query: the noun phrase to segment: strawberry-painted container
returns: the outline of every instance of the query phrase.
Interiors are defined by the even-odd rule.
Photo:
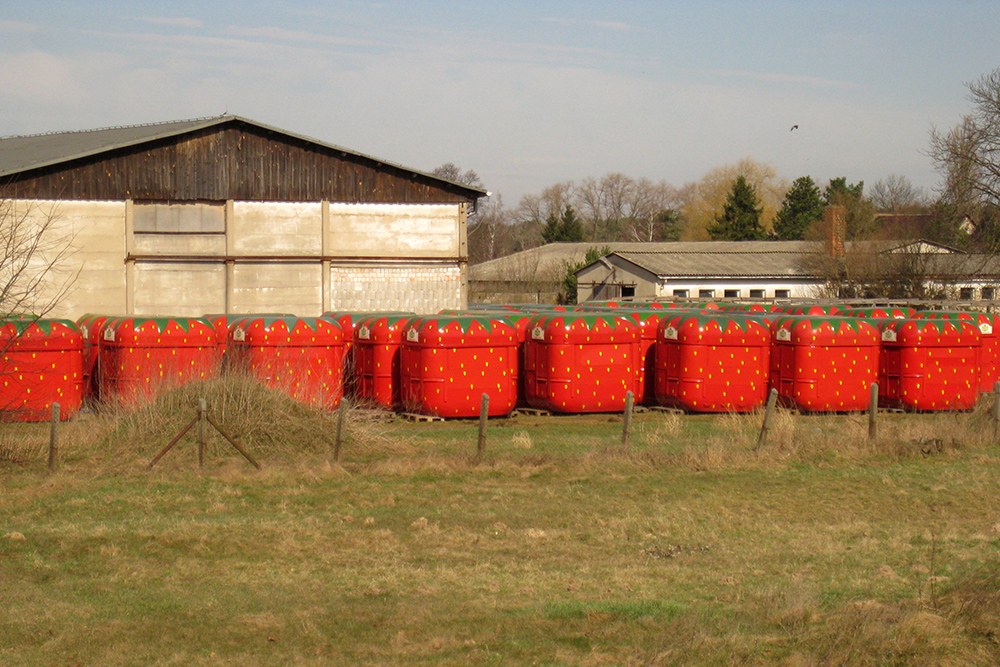
[[[996,383],[1000,378],[1000,315],[976,311],[918,311],[913,314],[914,319],[949,320],[959,319],[973,322],[980,330],[982,341],[980,364],[980,384],[979,388],[981,392],[993,392]]]
[[[357,379],[354,374],[355,364],[353,351],[354,333],[355,324],[361,319],[376,314],[371,312],[355,311],[328,311],[323,313],[321,317],[332,320],[338,325],[342,332],[343,375],[342,379],[345,394],[352,397],[355,393]]]
[[[839,315],[843,307],[835,304],[803,304],[795,305],[775,306],[775,310],[789,315],[816,317],[823,317]]]
[[[149,401],[162,391],[175,388],[191,381],[207,379],[217,376],[219,366],[215,330],[210,321],[203,318],[139,317],[123,317],[105,320],[100,326],[99,373],[100,399],[128,407],[135,407]]]
[[[657,404],[654,379],[656,371],[656,363],[655,359],[657,338],[662,320],[671,316],[672,310],[658,309],[639,309],[624,312],[620,315],[635,322],[639,330],[639,356],[635,365],[636,375],[634,397],[636,403],[649,406]]]
[[[469,418],[479,416],[483,393],[489,396],[488,416],[504,416],[512,411],[517,402],[518,356],[517,328],[504,317],[487,315],[464,316],[458,315],[437,315],[414,318],[408,323],[401,353],[401,399],[405,410],[412,413],[447,418]]]
[[[62,319],[9,318],[0,320],[0,415],[2,421],[35,422],[51,420],[54,402],[60,405],[60,420],[68,420],[80,411],[84,393],[83,358],[83,336],[75,322]]]
[[[784,404],[806,411],[819,412],[842,412],[867,410],[870,404],[871,384],[877,381],[879,364],[880,334],[876,326],[866,320],[831,316],[783,316],[774,321],[771,332],[772,336],[770,386],[778,390],[780,398]]]
[[[659,404],[692,412],[747,412],[759,408],[767,400],[771,342],[769,326],[762,319],[741,314],[720,314],[716,315],[704,314],[684,314],[662,319],[655,351],[656,364],[654,378],[655,398]]]
[[[611,300],[604,300],[602,301],[585,301],[577,304],[572,307],[572,311],[587,312],[601,311],[609,309],[618,309],[622,302]]]
[[[100,341],[103,334],[103,325],[110,319],[117,319],[121,316],[111,316],[95,314],[86,314],[77,320],[77,325],[80,330],[83,340],[83,393],[84,401],[92,397],[96,399],[100,399]]]
[[[983,335],[975,322],[964,319],[904,319],[884,320],[881,325],[882,346],[879,381],[881,405],[919,411],[962,410],[971,409],[979,398]]]
[[[296,317],[292,314],[282,313],[258,313],[256,314],[207,314],[202,317],[210,321],[215,329],[218,348],[218,353],[220,358],[224,358],[227,349],[231,324],[239,321],[244,320],[250,317]]]
[[[719,305],[719,311],[727,313],[736,313],[745,312],[762,313],[771,312],[770,307],[757,303],[752,304],[738,303],[723,303]]]
[[[269,387],[283,392],[300,402],[329,409],[337,409],[343,396],[343,332],[335,320],[323,317],[309,318],[274,316],[253,316],[234,322],[231,326],[228,353],[230,367],[248,372]]]
[[[415,316],[411,314],[378,314],[358,319],[354,327],[354,364],[355,392],[359,401],[389,410],[401,409],[401,350],[409,321]]]
[[[839,316],[860,318],[865,319],[907,319],[913,317],[917,311],[908,307],[872,307],[868,308],[846,308],[837,313]]]
[[[625,408],[628,391],[638,398],[636,383],[636,369],[640,362],[640,330],[632,319],[610,314],[573,314],[540,315],[529,323],[529,335],[525,345],[525,393],[528,404],[535,408],[564,413],[621,412]]]

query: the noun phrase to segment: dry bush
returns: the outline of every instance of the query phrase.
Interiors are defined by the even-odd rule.
[[[200,398],[206,399],[209,416],[231,437],[258,459],[290,459],[295,455],[328,457],[333,453],[337,424],[337,412],[305,404],[280,391],[270,389],[250,376],[233,373],[218,379],[191,383],[159,395],[152,403],[133,410],[104,406],[93,419],[92,430],[102,435],[92,444],[113,463],[126,464],[140,458],[146,461],[156,454],[196,417]],[[353,410],[345,398],[345,439],[354,454],[367,454],[375,451],[392,450],[393,444],[386,436],[383,422],[364,411]],[[236,453],[218,432],[206,423],[205,428],[210,454]],[[197,425],[182,441],[197,441]]]
[[[985,397],[972,411],[919,414],[879,414],[877,438],[868,439],[868,413],[800,415],[793,411],[778,409],[773,413],[765,444],[755,451],[764,416],[763,409],[744,414],[718,414],[709,435],[683,443],[678,453],[665,456],[669,465],[701,471],[729,469],[758,469],[792,464],[829,465],[851,462],[895,462],[918,457],[938,457],[953,458],[965,452],[982,450],[992,445],[993,419],[991,408],[992,397]],[[655,426],[648,430],[651,443],[668,441]]]

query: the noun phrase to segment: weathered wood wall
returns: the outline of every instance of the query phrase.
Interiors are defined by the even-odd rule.
[[[323,146],[246,123],[233,122],[174,137],[26,172],[0,181],[0,197],[27,199],[213,201],[322,201],[358,203],[474,203],[469,190],[364,156]]]

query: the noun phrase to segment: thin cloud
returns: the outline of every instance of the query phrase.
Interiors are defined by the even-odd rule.
[[[756,72],[740,70],[713,70],[710,74],[721,77],[754,80],[770,83],[793,84],[803,84],[816,87],[837,88],[858,88],[863,86],[852,82],[825,78],[800,75],[794,75],[777,72]]]
[[[633,30],[633,26],[623,22],[611,21],[599,21],[595,20],[588,23],[593,27],[628,32]]]
[[[364,39],[347,38],[304,31],[286,29],[268,26],[256,28],[234,27],[227,28],[226,33],[237,37],[265,39],[298,42],[304,42],[342,46],[386,46],[387,43]]]
[[[203,20],[183,17],[140,17],[139,20],[150,24],[173,27],[201,29],[205,26]]]
[[[36,32],[40,29],[38,25],[16,21],[4,21],[0,20],[0,33],[9,33],[14,34],[32,32]]]

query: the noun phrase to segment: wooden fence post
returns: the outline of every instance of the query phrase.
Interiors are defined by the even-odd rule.
[[[994,421],[993,436],[994,440],[1000,439],[1000,382],[997,382],[994,387],[994,392],[993,421]]]
[[[766,404],[765,413],[761,429],[757,442],[754,448],[755,453],[763,447],[766,442],[767,437],[778,394],[778,390],[772,387]]]
[[[346,409],[344,400],[342,397],[338,410],[336,429],[336,433],[333,457],[335,462],[339,462],[343,437],[343,433]]]
[[[628,391],[626,395],[626,402],[623,420],[622,445],[627,448],[630,443],[632,417],[634,406],[634,395],[632,391]]]
[[[206,447],[205,426],[205,418],[207,411],[207,402],[205,398],[199,398],[198,407],[198,455],[199,467],[203,467],[204,463]]]
[[[877,437],[877,418],[878,404],[879,388],[877,383],[872,383],[870,390],[869,423],[868,421],[868,441],[874,441]]]
[[[486,448],[486,432],[488,419],[489,403],[489,395],[484,393],[482,396],[477,448],[477,458],[481,457],[484,453]]]
[[[57,403],[52,403],[52,415],[50,429],[49,454],[48,459],[48,468],[50,472],[55,471],[58,467],[58,424],[60,420],[60,405]]]

